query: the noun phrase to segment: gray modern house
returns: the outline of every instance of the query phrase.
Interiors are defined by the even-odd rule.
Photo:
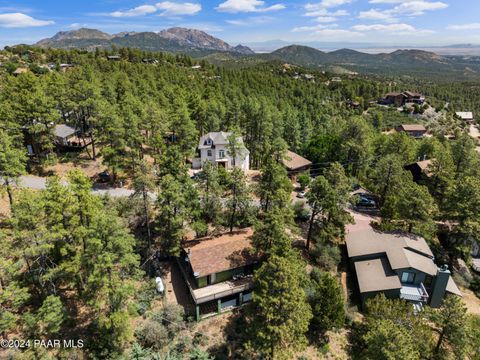
[[[434,257],[426,241],[422,237],[410,234],[390,233],[378,232],[371,228],[347,234],[346,239],[347,250],[350,262],[356,274],[362,305],[368,299],[382,293],[388,298],[400,298],[411,302],[418,310],[427,304],[433,307],[440,307],[446,294],[462,295],[455,283],[447,266],[438,267],[434,262]]]

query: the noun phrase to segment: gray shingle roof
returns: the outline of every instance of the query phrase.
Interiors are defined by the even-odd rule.
[[[402,285],[401,284],[398,276],[391,268],[386,258],[378,258],[376,259],[355,262],[355,268],[360,291],[361,293],[381,291],[396,289],[400,289]]]
[[[425,240],[422,237],[409,234],[389,233],[382,233],[371,229],[347,234],[346,241],[348,254],[351,258],[377,255],[380,256],[385,255],[390,265],[393,270],[412,268],[430,275],[436,275],[437,271],[437,267],[433,261],[433,254]]]
[[[62,138],[66,138],[70,136],[75,134],[76,130],[72,127],[68,125],[62,124],[58,124],[60,125],[56,125],[54,131],[55,136]]]

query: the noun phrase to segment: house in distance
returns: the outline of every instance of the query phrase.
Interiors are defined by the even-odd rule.
[[[289,177],[292,181],[296,181],[298,175],[305,172],[309,172],[312,165],[312,162],[295,153],[291,151],[287,151],[285,158],[281,161],[283,165],[286,169]]]
[[[235,146],[237,154],[234,158],[231,153],[231,146],[230,141],[232,137],[232,132],[210,132],[200,138],[198,146],[199,157],[194,158],[192,162],[192,167],[195,169],[201,169],[207,161],[230,170],[235,167],[241,168],[244,172],[249,170],[249,151],[245,146],[242,137],[237,137]]]
[[[386,94],[384,99],[381,102],[381,104],[386,105],[395,105],[396,107],[400,107],[408,104],[412,104],[423,105],[426,99],[424,95],[414,92],[406,91],[401,93],[398,92],[394,92]]]
[[[472,112],[456,112],[456,116],[468,124],[474,124],[475,122],[474,116]]]
[[[419,124],[403,124],[398,126],[394,129],[398,132],[404,132],[413,137],[419,139],[425,136],[427,132],[427,130],[423,125]]]

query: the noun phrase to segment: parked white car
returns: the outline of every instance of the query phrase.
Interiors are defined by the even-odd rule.
[[[156,289],[159,294],[163,294],[164,292],[164,285],[162,280],[161,277],[156,277],[155,281],[156,283]]]

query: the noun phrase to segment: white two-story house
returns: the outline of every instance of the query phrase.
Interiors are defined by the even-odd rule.
[[[234,167],[238,167],[245,171],[249,171],[249,153],[244,144],[242,136],[237,138],[237,153],[235,159],[229,154],[229,139],[233,133],[227,132],[210,132],[200,138],[198,149],[200,157],[194,158],[192,164],[194,169],[202,168],[204,164],[208,161],[219,166],[223,166],[227,169],[231,169]]]

